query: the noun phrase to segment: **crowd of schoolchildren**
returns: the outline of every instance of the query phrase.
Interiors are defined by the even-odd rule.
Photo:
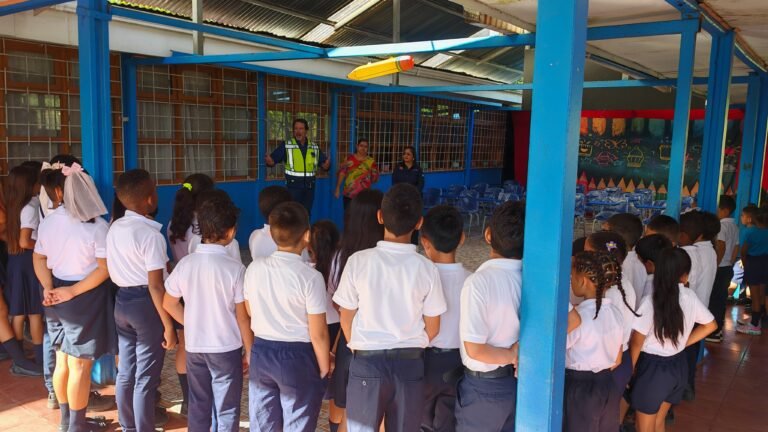
[[[74,157],[58,156],[45,164],[26,163],[12,169],[6,183],[2,221],[8,253],[4,277],[0,339],[14,375],[44,376],[50,405],[61,410],[60,432],[101,431],[108,425],[107,418],[85,416],[103,397],[91,391],[91,366],[104,354],[119,355],[115,397],[122,431],[152,432],[162,422],[156,406],[165,352],[176,348],[176,365],[190,431],[238,431],[243,382],[248,384],[250,429],[262,431],[315,431],[323,399],[329,399],[330,431],[514,431],[515,417],[525,214],[523,203],[505,202],[494,211],[483,237],[491,248],[490,257],[472,274],[456,261],[457,250],[465,240],[462,215],[450,205],[431,208],[424,216],[419,190],[402,183],[385,192],[364,190],[350,202],[341,234],[330,220],[310,224],[308,213],[281,185],[262,189],[257,202],[266,224],[249,236],[252,264],[245,268],[235,236],[239,212],[230,197],[202,173],[189,176],[177,192],[167,233],[154,218],[159,203],[154,181],[146,170],[129,170],[118,177],[111,222],[92,180]],[[742,234],[732,217],[735,200],[722,196],[717,215],[693,210],[676,219],[657,215],[645,227],[636,216],[619,213],[608,220],[601,231],[574,242],[565,366],[564,430],[575,432],[616,432],[631,409],[639,432],[662,431],[671,406],[693,397],[696,361],[701,340],[721,341],[726,299],[738,256],[743,264],[743,282],[751,289],[752,317],[739,323],[738,332],[760,335],[768,276],[768,213],[751,205],[742,211]],[[26,329],[34,351],[34,360],[27,359],[23,344]],[[423,255],[410,240],[419,229]]]

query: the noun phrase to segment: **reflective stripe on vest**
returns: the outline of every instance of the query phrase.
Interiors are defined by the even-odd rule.
[[[317,169],[317,162],[319,158],[319,147],[307,140],[306,158],[302,153],[299,145],[293,137],[290,142],[285,142],[286,157],[285,174],[295,177],[315,177]]]

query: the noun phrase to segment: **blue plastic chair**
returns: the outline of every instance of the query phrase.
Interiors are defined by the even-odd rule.
[[[479,195],[483,195],[489,187],[488,183],[478,183],[474,185],[469,189],[477,191]]]
[[[584,193],[576,193],[575,198],[574,223],[577,227],[580,222],[582,228],[582,232],[585,237],[586,235],[586,199]]]
[[[457,202],[457,207],[460,213],[467,216],[469,220],[468,226],[467,237],[471,236],[471,231],[474,219],[478,224],[481,228],[480,221],[481,215],[483,219],[482,223],[484,226],[486,217],[480,210],[479,203],[476,198],[470,195],[462,195]]]
[[[422,197],[423,201],[424,210],[426,211],[438,205],[440,200],[440,190],[436,188],[427,188],[423,193]]]

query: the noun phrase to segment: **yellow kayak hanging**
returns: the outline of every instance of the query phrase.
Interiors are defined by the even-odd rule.
[[[412,56],[407,55],[387,59],[381,61],[360,66],[351,71],[346,77],[353,80],[362,81],[379,77],[410,70],[414,67],[414,62]]]

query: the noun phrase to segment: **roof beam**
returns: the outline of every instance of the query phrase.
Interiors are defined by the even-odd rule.
[[[0,6],[0,16],[4,16],[31,10],[43,8],[59,4],[65,3],[72,0],[31,0],[13,1],[6,2],[4,6]]]

